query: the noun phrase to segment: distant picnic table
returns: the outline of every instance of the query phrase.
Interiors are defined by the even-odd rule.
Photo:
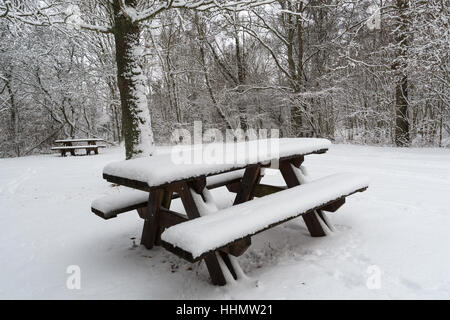
[[[51,147],[51,150],[56,150],[61,152],[61,156],[66,156],[67,151],[73,156],[75,156],[75,150],[80,149],[85,149],[88,156],[93,152],[98,155],[98,148],[103,148],[107,146],[103,145],[97,145],[97,142],[101,142],[105,139],[97,138],[81,138],[79,139],[71,139],[55,140],[54,142],[58,144],[62,144],[62,146]],[[85,143],[78,146],[76,143]]]
[[[223,148],[211,155],[208,145],[189,147],[183,151],[159,154],[153,156],[111,163],[104,168],[103,176],[107,181],[134,189],[98,199],[92,203],[92,212],[105,219],[113,218],[121,213],[136,209],[144,222],[141,243],[149,250],[156,244],[191,262],[205,260],[213,285],[224,285],[230,277],[237,279],[239,274],[235,259],[250,247],[252,236],[301,215],[312,237],[324,236],[332,228],[323,211],[334,212],[345,203],[345,197],[368,188],[367,178],[352,174],[336,174],[313,181],[302,164],[306,155],[324,154],[331,144],[327,139],[299,138],[283,138],[276,141],[270,139],[224,144]],[[209,190],[222,186],[237,194],[231,207],[221,208]],[[261,183],[265,168],[277,168],[280,172],[287,186],[275,186]],[[195,154],[209,154],[211,160],[191,163],[180,163],[181,156],[186,150]],[[186,214],[170,210],[171,200],[180,197]],[[278,145],[275,153],[257,148],[258,143],[274,144]],[[220,161],[231,152],[235,153],[237,161]]]

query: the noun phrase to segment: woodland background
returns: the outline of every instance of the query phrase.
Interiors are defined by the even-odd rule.
[[[337,142],[384,145],[450,147],[449,68],[449,8],[447,0],[366,0],[352,1],[330,0],[281,0],[274,1],[246,1],[250,4],[239,9],[191,10],[182,6],[160,12],[151,19],[140,21],[140,43],[139,62],[146,79],[146,93],[154,138],[157,144],[169,144],[172,132],[178,128],[191,128],[194,120],[203,120],[203,128],[236,129],[278,128],[284,137],[324,137]],[[114,144],[123,143],[121,100],[117,82],[116,51],[113,35],[82,24],[98,25],[113,19],[109,0],[49,1],[28,2],[0,0],[0,157],[15,157],[48,151],[55,138],[95,136]]]

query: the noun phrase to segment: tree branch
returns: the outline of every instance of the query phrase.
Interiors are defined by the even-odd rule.
[[[256,1],[252,0],[230,1],[208,0],[189,1],[181,0],[170,0],[165,3],[157,6],[153,6],[150,8],[134,16],[131,13],[132,22],[136,23],[153,18],[155,16],[159,13],[163,11],[171,8],[188,9],[194,9],[199,11],[203,11],[213,9],[223,9],[228,10],[239,11],[258,6],[274,2],[274,0],[264,0]]]

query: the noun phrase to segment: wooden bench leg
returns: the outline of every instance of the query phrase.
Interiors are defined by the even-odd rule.
[[[200,214],[197,205],[196,205],[191,193],[191,187],[186,183],[182,183],[177,191],[180,196],[187,215],[189,219],[194,219],[200,217]],[[205,262],[213,284],[222,286],[226,284],[226,281],[219,263],[218,259],[214,253],[210,253],[205,256],[204,260]],[[206,180],[200,182],[196,187],[197,191],[202,190],[206,184]]]
[[[152,230],[152,223],[149,219],[145,219],[141,237],[141,241],[140,244],[145,246],[148,249],[152,249],[153,247],[153,243],[151,234]]]
[[[211,282],[215,285],[222,286],[226,285],[226,281],[221,268],[218,260],[214,253],[210,253],[205,256],[204,260],[211,278]]]
[[[312,237],[319,237],[326,236],[326,234],[321,224],[316,215],[313,212],[302,215],[304,221]]]
[[[150,193],[149,199],[149,203],[147,209],[145,213],[146,217],[145,218],[144,225],[141,238],[141,244],[145,246],[148,249],[152,249],[155,242],[157,236],[159,223],[158,224],[159,218],[159,211],[163,197],[164,192],[161,188]]]
[[[94,151],[97,156],[98,154],[98,148],[94,148]]]
[[[333,227],[330,223],[326,217],[324,212],[323,211],[323,210],[318,209],[320,210],[316,210],[316,212],[318,216],[328,228],[332,231],[335,229]]]
[[[70,151],[72,156],[75,156],[75,150],[73,149],[71,150]]]
[[[289,188],[300,185],[300,183],[292,167],[292,165],[299,167],[303,159],[299,158],[294,160],[288,160],[280,162],[279,169],[288,187]],[[303,214],[302,217],[312,237],[317,237],[326,236],[326,233],[316,215],[313,211],[312,213]]]
[[[220,256],[224,262],[227,267],[230,271],[234,279],[237,280],[237,275],[235,270],[234,269],[229,257],[226,253],[219,251]]]

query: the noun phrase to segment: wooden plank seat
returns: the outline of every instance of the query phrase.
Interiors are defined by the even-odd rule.
[[[98,155],[98,148],[103,148],[107,146],[103,145],[94,145],[90,144],[92,145],[88,145],[68,146],[62,146],[52,147],[51,150],[55,150],[60,151],[62,156],[66,156],[66,152],[70,152],[73,155],[75,155],[74,151],[78,149],[84,149],[86,150],[86,154],[91,154],[89,153],[93,152]]]
[[[163,232],[161,238],[163,247],[183,258],[191,262],[197,261],[217,250],[228,252],[227,247],[249,236],[256,234],[301,215],[316,212],[321,215],[320,210],[336,211],[344,203],[345,197],[354,193],[364,191],[368,186],[368,180],[364,177],[352,174],[336,174],[327,177],[279,191],[257,199],[239,204],[213,213],[180,223],[170,227]]]
[[[145,209],[148,205],[149,197],[149,193],[135,189],[130,189],[94,200],[91,205],[91,211],[100,217],[107,220],[115,217],[119,214],[135,210]],[[206,185],[207,189],[214,189],[223,186],[234,185],[240,182],[245,170],[240,170],[229,172],[208,177],[206,180]],[[172,199],[180,198],[177,193],[172,193]]]
[[[89,144],[95,144],[96,142],[100,142],[104,141],[104,139],[98,138],[78,138],[76,139],[63,139],[53,141],[56,143],[61,143],[69,145],[70,144],[76,142],[86,142]]]
[[[143,191],[131,189],[129,190],[125,190],[121,192],[99,198],[93,201],[91,205],[91,211],[95,214],[104,219],[110,219],[115,217],[119,214],[141,208],[145,208],[147,206],[149,197],[148,193]]]

